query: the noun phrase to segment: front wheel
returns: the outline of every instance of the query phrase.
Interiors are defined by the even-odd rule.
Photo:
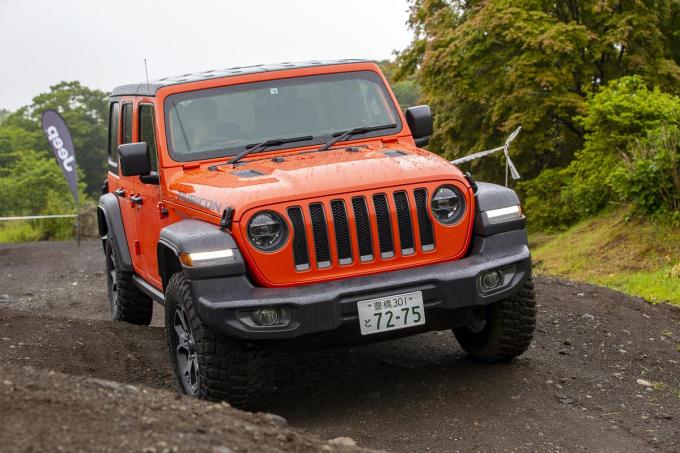
[[[536,321],[536,306],[533,280],[529,277],[516,294],[498,302],[472,310],[468,315],[465,325],[453,330],[456,338],[461,346],[469,355],[489,362],[506,361],[522,354],[528,349],[533,338]]]
[[[242,406],[246,404],[250,395],[251,385],[251,364],[253,357],[252,351],[248,343],[224,335],[203,324],[196,314],[188,283],[182,272],[172,276],[166,288],[165,303],[165,331],[169,350],[177,383],[182,393],[202,399],[215,400],[225,400],[235,406]]]

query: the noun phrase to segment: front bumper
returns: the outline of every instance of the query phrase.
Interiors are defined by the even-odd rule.
[[[525,229],[521,229],[484,237],[474,235],[470,254],[465,258],[455,261],[390,272],[297,287],[279,288],[255,288],[244,275],[190,281],[195,306],[200,320],[216,330],[230,336],[250,340],[279,340],[300,337],[304,335],[335,331],[360,335],[356,301],[414,291],[422,291],[427,323],[423,326],[392,331],[389,337],[410,335],[417,332],[453,327],[454,317],[446,316],[454,311],[495,302],[514,294],[531,274],[531,261]],[[243,321],[254,310],[263,307],[287,307],[290,316],[286,325],[259,327]],[[486,293],[480,289],[478,281],[480,273],[501,268],[506,276],[504,285]],[[369,335],[377,340],[382,334]]]

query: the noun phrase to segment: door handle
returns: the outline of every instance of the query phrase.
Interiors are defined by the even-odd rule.
[[[123,188],[119,188],[112,192],[116,195],[116,196],[124,198],[125,196],[125,191]]]
[[[132,195],[131,194],[130,199],[131,202],[136,204],[141,205],[143,201],[142,197],[139,195]]]

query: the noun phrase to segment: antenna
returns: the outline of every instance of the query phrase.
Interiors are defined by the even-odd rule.
[[[148,71],[147,61],[145,57],[144,59],[145,71],[146,76],[147,90],[150,92],[149,80]]]

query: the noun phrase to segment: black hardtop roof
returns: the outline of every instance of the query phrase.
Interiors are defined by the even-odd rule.
[[[115,87],[110,96],[155,96],[157,91],[162,87],[206,80],[257,73],[323,66],[368,62],[370,60],[354,59],[344,59],[342,60],[334,60],[322,61],[316,60],[304,62],[288,62],[276,64],[247,66],[205,71],[197,73],[190,73],[177,76],[163,78],[148,82],[144,82],[124,85]]]

